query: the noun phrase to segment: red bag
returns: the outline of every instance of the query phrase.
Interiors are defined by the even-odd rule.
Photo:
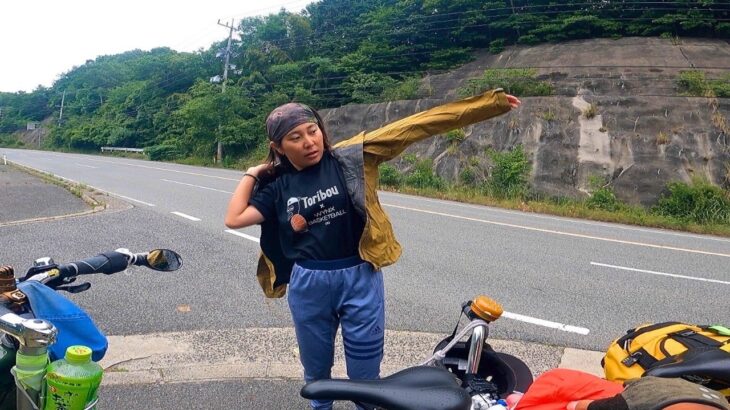
[[[592,400],[612,397],[623,392],[624,388],[621,384],[605,380],[588,373],[569,369],[554,369],[544,373],[536,379],[518,403],[514,410],[565,410],[569,402],[580,400]]]

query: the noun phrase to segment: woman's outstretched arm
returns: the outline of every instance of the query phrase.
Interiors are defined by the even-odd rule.
[[[495,89],[479,95],[453,102],[447,103],[412,115],[384,126],[371,132],[364,133],[336,145],[343,146],[350,144],[362,143],[365,152],[374,156],[380,161],[387,161],[397,156],[410,145],[425,138],[482,121],[505,113],[520,106],[521,102],[518,98],[504,93],[503,89]]]

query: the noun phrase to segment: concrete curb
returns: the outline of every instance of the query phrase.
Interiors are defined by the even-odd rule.
[[[244,329],[217,331],[172,332],[143,335],[110,336],[108,353],[100,363],[105,369],[103,385],[177,383],[253,379],[302,380],[302,373],[293,328],[250,328]],[[572,368],[601,376],[600,359],[604,353],[591,351],[512,341],[490,339],[489,343],[498,351],[511,354],[525,361],[535,376],[554,367]],[[434,347],[446,335],[428,333],[387,330],[382,375],[388,375],[407,367],[419,364],[428,358]],[[341,338],[336,339],[333,377],[346,377]]]

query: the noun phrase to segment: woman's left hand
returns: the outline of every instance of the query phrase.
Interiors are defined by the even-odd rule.
[[[512,109],[516,109],[517,108],[521,105],[521,101],[516,97],[508,94],[506,94],[506,97]]]

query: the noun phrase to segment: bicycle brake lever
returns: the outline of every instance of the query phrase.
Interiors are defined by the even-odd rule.
[[[91,285],[91,284],[87,282],[76,285],[62,285],[55,288],[55,290],[61,290],[66,291],[73,294],[80,293],[89,289],[90,289]]]

